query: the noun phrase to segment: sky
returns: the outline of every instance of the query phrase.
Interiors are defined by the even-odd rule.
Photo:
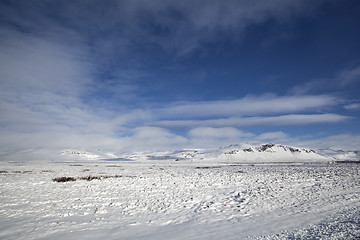
[[[32,150],[47,150],[77,149],[87,151],[101,150],[118,154],[136,151],[161,151],[186,148],[211,148],[237,143],[261,143],[270,142],[315,148],[360,149],[360,2],[356,0],[236,0],[181,0],[70,0],[1,0],[0,5],[0,159],[9,159],[17,153],[30,154]]]

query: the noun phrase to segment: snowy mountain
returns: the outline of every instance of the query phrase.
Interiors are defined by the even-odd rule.
[[[327,161],[330,159],[326,156],[324,156],[317,153],[312,149],[300,148],[269,143],[260,145],[253,146],[255,145],[244,144],[240,145],[238,144],[225,147],[218,150],[218,154],[213,156],[213,158],[217,158],[226,161],[243,161],[266,162],[290,162],[313,161]]]
[[[64,150],[59,153],[58,154],[57,159],[65,161],[82,161],[93,160],[110,159],[114,159],[118,157],[112,153],[108,153],[97,150],[94,152],[75,150]]]
[[[269,143],[267,144],[257,145],[241,144],[237,144],[219,148],[217,149],[202,149],[184,150],[172,152],[152,153],[140,153],[123,156],[119,159],[144,160],[156,160],[191,161],[203,160],[218,161],[259,162],[293,162],[316,161],[332,161],[334,158],[316,153],[314,149],[299,148]]]
[[[336,161],[360,161],[360,151],[346,151],[342,150],[324,149],[319,149],[318,152],[322,155],[326,156]]]
[[[1,157],[9,161],[58,161],[62,162],[83,161],[150,161],[154,160],[171,161],[200,161],[225,162],[229,161],[238,162],[296,162],[329,161],[359,161],[360,157],[360,151],[349,151],[326,149],[322,149],[316,150],[270,143],[257,145],[245,144],[236,144],[214,149],[186,149],[174,151],[158,152],[134,152],[126,154],[116,154],[96,149],[92,151],[87,151],[75,149],[54,150],[46,149],[37,149],[18,152],[9,154],[9,156],[3,153]]]
[[[100,155],[98,154],[87,152],[76,150],[65,150],[59,153],[60,157],[61,158],[71,160],[92,160],[99,159],[100,157]]]
[[[193,161],[202,160],[216,161],[255,162],[289,162],[334,161],[357,161],[360,159],[360,155],[359,151],[337,151],[329,149],[316,151],[312,149],[302,148],[270,143],[258,145],[242,144],[236,144],[218,148],[219,149],[197,149],[181,150],[170,152],[139,152],[123,155],[116,155],[109,153],[102,153],[99,149],[95,153],[72,150],[67,150],[60,152],[59,156],[61,160],[67,161],[90,160],[123,161],[142,161],[157,160],[180,161]]]

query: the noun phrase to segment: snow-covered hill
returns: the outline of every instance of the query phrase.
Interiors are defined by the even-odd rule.
[[[64,150],[58,153],[56,158],[57,160],[68,161],[89,161],[107,159],[114,159],[118,158],[117,155],[111,154],[113,153],[104,152],[97,150],[93,152],[88,151],[72,150],[67,149],[69,150]]]
[[[118,155],[107,153],[103,153],[99,150],[93,153],[74,150],[66,150],[59,153],[59,160],[69,161],[88,160],[126,161],[147,161],[152,160],[175,161],[204,161],[204,160],[216,162],[216,161],[225,162],[229,161],[240,162],[308,162],[331,161],[357,161],[360,159],[360,155],[359,151],[337,151],[328,149],[324,150],[316,150],[270,143],[257,145],[243,144],[236,144],[218,148],[219,149],[187,149],[175,151],[159,152],[137,152],[124,155]]]
[[[249,162],[293,162],[316,161],[330,161],[334,158],[316,153],[314,149],[299,148],[269,143],[265,144],[259,145],[237,144],[219,148],[217,149],[204,149],[184,150],[172,152],[152,153],[138,153],[134,155],[126,155],[120,159],[146,160],[167,160],[182,161],[191,160],[196,161],[200,160],[219,161],[224,162],[228,161]]]
[[[214,149],[184,149],[175,151],[157,152],[134,152],[126,154],[117,154],[97,149],[92,150],[66,149],[61,150],[41,149],[36,149],[7,153],[1,153],[0,158],[6,161],[57,161],[62,162],[85,161],[151,161],[155,160],[170,161],[201,161],[224,162],[234,161],[235,162],[308,162],[331,161],[360,161],[360,151],[349,151],[326,149],[315,150],[307,148],[302,148],[270,143],[256,145],[246,144],[236,144]]]
[[[262,161],[279,162],[318,161],[325,161],[329,160],[329,158],[316,153],[313,149],[300,148],[275,144],[271,143],[256,146],[248,145],[234,145],[226,147],[221,149],[221,153],[220,158],[225,160],[250,161]]]
[[[351,151],[338,150],[328,149],[319,149],[318,152],[322,155],[326,156],[336,161],[360,161],[360,152],[359,150]]]

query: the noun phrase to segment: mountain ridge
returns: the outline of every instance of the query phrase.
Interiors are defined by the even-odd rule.
[[[256,144],[258,145],[243,143],[241,144],[234,144],[217,148],[218,149],[185,149],[173,151],[159,152],[138,152],[127,154],[116,155],[114,154],[100,154],[100,150],[93,154],[80,151],[64,151],[60,154],[72,154],[74,157],[67,157],[67,159],[79,159],[79,158],[91,160],[122,161],[145,161],[158,160],[181,161],[199,161],[203,160],[216,161],[263,162],[285,162],[338,161],[345,161],[343,160],[355,161],[359,160],[359,151],[328,150],[316,150],[309,148],[304,148],[272,143]]]
[[[290,146],[281,144],[269,143],[257,144],[239,143],[211,149],[183,149],[172,151],[165,151],[161,152],[157,151],[140,152],[136,152],[125,154],[116,154],[111,152],[98,149],[94,151],[89,151],[73,149],[64,149],[55,151],[50,149],[36,149],[24,151],[10,155],[6,158],[2,157],[8,161],[63,161],[67,162],[82,161],[148,161],[157,160],[180,161],[198,161],[207,160],[217,162],[215,161],[256,162],[286,162],[339,161],[360,161],[360,150],[350,151],[327,149],[315,149]]]

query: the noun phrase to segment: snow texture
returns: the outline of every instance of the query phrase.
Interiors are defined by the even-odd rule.
[[[0,164],[0,239],[164,239],[356,239],[360,237],[360,192],[359,163],[337,163],[326,161],[297,162],[289,163],[285,159],[277,163],[267,162],[241,162],[237,156],[246,153],[236,146],[202,154],[192,150],[175,152],[173,156],[161,155],[163,160],[156,160],[156,156],[134,155],[110,161],[95,161],[51,163],[21,163],[9,162]],[[266,149],[251,149],[269,156],[274,149],[270,146]],[[62,177],[72,178],[73,181],[58,182],[53,180]],[[289,154],[290,150],[283,147],[282,154]],[[316,154],[294,151],[292,154]],[[204,157],[219,154],[217,159]]]

